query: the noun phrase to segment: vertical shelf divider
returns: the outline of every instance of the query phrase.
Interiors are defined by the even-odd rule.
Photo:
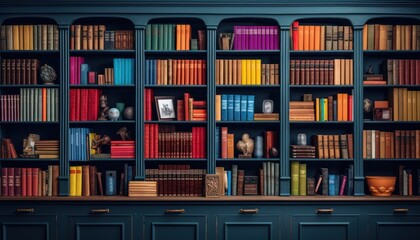
[[[135,62],[137,71],[135,71],[135,93],[135,126],[136,142],[135,169],[135,173],[134,180],[145,180],[145,173],[144,146],[144,92],[145,65],[145,52],[144,48],[145,44],[145,33],[146,25],[135,25]]]
[[[362,33],[363,31],[363,25],[355,25],[353,32],[354,66],[354,94],[353,98],[354,126],[354,134],[353,132],[354,140],[354,196],[364,196],[364,183],[363,160],[362,152],[363,144],[362,140],[363,122],[363,111],[362,107],[363,99],[363,45],[362,47],[363,39]]]
[[[217,35],[216,37],[217,25],[207,25],[207,82],[207,111],[208,115],[207,122],[207,173],[211,174],[215,173],[216,164],[215,147],[215,131],[216,127],[215,114],[215,102],[216,88],[215,79],[216,51],[216,43]]]
[[[290,196],[290,177],[289,154],[290,131],[289,126],[289,85],[288,81],[289,77],[290,59],[290,25],[280,25],[280,63],[279,67],[280,71],[279,75],[280,77],[280,132],[278,137],[280,145],[279,153],[280,161],[280,196]]]
[[[69,33],[70,25],[58,25],[59,35],[60,64],[60,74],[59,79],[60,83],[59,90],[60,95],[59,102],[59,109],[60,139],[60,151],[59,174],[59,196],[69,196],[69,155],[70,151],[69,130]]]

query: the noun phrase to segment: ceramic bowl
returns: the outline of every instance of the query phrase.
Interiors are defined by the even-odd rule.
[[[367,185],[370,192],[373,196],[391,196],[392,193],[395,189],[396,177],[394,176],[366,176]]]

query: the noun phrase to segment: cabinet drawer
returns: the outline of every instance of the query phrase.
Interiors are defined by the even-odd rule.
[[[24,215],[0,215],[0,235],[2,240],[20,240],[24,239],[39,240],[53,240],[57,239],[57,215],[30,215],[26,214]]]
[[[411,214],[397,213],[395,214],[370,214],[368,218],[368,225],[369,239],[379,239],[383,240],[400,239],[418,239],[419,235],[420,223],[420,214]]]

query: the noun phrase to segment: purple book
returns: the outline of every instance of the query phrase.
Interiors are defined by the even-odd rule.
[[[249,27],[250,37],[249,46],[249,50],[255,50],[258,48],[256,47],[257,41],[257,26],[251,26]]]
[[[239,32],[238,30],[239,26],[234,26],[234,43],[233,47],[235,50],[239,50]]]
[[[262,49],[261,41],[262,39],[262,27],[260,26],[255,27],[257,28],[257,32],[256,45],[257,48],[255,49],[260,50]]]
[[[241,39],[243,39],[242,50],[249,50],[249,34],[250,36],[249,26],[244,26],[242,29],[242,34],[243,38]]]
[[[279,31],[277,27],[275,26],[273,27],[274,31],[274,50],[279,50]]]
[[[262,26],[260,27],[261,29],[261,48],[259,49],[265,50],[267,45],[266,42],[267,44],[267,37],[266,26]]]
[[[269,37],[269,48],[267,49],[272,50],[274,49],[274,26],[269,26],[269,32],[270,30]]]

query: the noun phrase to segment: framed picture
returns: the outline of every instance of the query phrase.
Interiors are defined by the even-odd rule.
[[[262,109],[263,113],[273,113],[274,104],[273,100],[265,99],[267,100],[263,100]]]
[[[388,107],[390,108],[375,108],[373,114],[373,119],[377,121],[391,121],[392,119],[392,108]]]
[[[165,120],[169,121],[172,120],[176,120],[176,113],[174,101],[175,97],[173,96],[156,96],[155,98],[156,108],[159,121],[160,120]]]

